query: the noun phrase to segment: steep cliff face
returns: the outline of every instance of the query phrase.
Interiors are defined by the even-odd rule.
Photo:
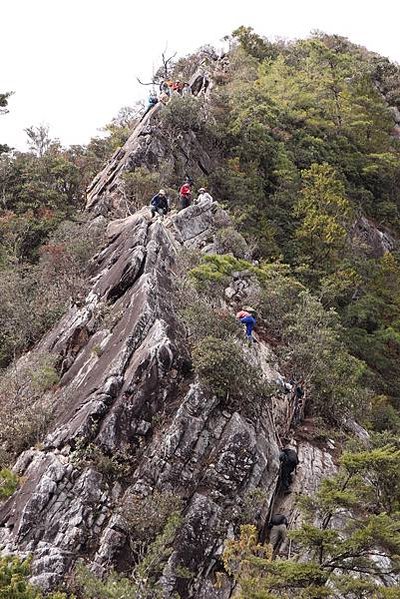
[[[165,174],[175,172],[182,176],[186,172],[190,172],[194,176],[210,173],[212,168],[211,158],[200,143],[192,130],[178,136],[171,136],[165,127],[160,126],[160,120],[164,105],[159,101],[142,119],[123,147],[118,149],[88,188],[87,209],[94,214],[106,214],[111,212],[115,215],[124,215],[126,208],[124,201],[124,188],[122,176],[125,172],[133,171],[137,167],[145,165],[149,168],[162,169]],[[224,68],[224,61],[217,60],[207,69],[199,67],[190,79],[189,85],[193,96],[198,98],[207,97],[213,85],[211,73]]]
[[[177,592],[182,598],[229,598],[233,592],[229,581],[219,590],[213,585],[225,539],[232,535],[232,524],[238,517],[246,497],[253,489],[262,489],[265,498],[259,516],[260,529],[265,526],[271,505],[284,509],[295,525],[297,518],[293,496],[277,497],[279,439],[286,428],[287,401],[283,395],[262,406],[257,417],[229,409],[200,385],[190,370],[186,332],[181,322],[176,297],[177,259],[185,248],[213,252],[216,231],[231,224],[228,214],[215,202],[203,202],[162,220],[151,221],[147,207],[124,219],[109,222],[107,243],[91,263],[91,290],[80,306],[74,305],[34,351],[55,354],[61,375],[60,385],[51,397],[57,408],[52,429],[42,444],[22,454],[14,468],[24,483],[0,509],[0,542],[2,551],[33,555],[33,581],[47,589],[59,584],[81,556],[100,575],[115,567],[128,571],[135,559],[125,514],[134,497],[146,497],[157,491],[171,491],[183,499],[183,517],[172,543],[172,551],[159,578],[166,598]],[[169,152],[163,143],[163,133],[154,124],[161,106],[148,115],[91,186],[87,205],[94,218],[111,210],[117,213],[122,203],[121,173],[127,168],[165,158]],[[300,461],[295,491],[312,493],[321,479],[336,470],[331,452],[314,446],[309,440],[298,441]],[[279,376],[273,351],[262,342],[247,350],[249,360],[269,383],[277,380]],[[125,468],[122,476],[106,473],[97,465],[78,458],[93,446],[105,455],[119,457]],[[226,292],[227,301],[235,304],[235,289]],[[246,284],[239,285],[241,302],[246,299]],[[188,143],[197,144],[196,138],[190,136]],[[198,168],[205,169],[205,156]]]

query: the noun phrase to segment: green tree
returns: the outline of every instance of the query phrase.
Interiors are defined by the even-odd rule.
[[[5,93],[0,93],[0,115],[5,114],[8,112],[8,100],[9,98],[12,94],[12,92],[7,92]],[[4,144],[0,144],[0,155],[5,152],[9,151],[9,147],[8,146]]]
[[[310,261],[313,268],[320,270],[332,270],[340,261],[344,254],[348,229],[352,219],[352,212],[350,203],[345,196],[345,188],[332,167],[326,164],[321,165],[313,164],[310,169],[302,173],[303,186],[301,195],[295,207],[296,214],[301,220],[296,236],[300,243],[300,250],[306,261]]]
[[[260,61],[271,57],[276,54],[276,50],[273,44],[272,44],[266,39],[255,33],[252,27],[239,26],[232,34],[233,39],[237,39],[245,51],[251,56]]]
[[[49,133],[49,126],[42,124],[38,126],[30,126],[24,130],[27,135],[29,148],[34,153],[40,158],[43,156],[50,147],[52,143]]]
[[[234,575],[241,588],[239,596],[243,599],[265,599],[292,598],[313,599],[325,597],[332,599],[340,594],[347,597],[358,598],[392,599],[396,598],[395,577],[400,571],[400,538],[398,514],[400,491],[396,473],[400,466],[400,450],[392,445],[377,446],[370,449],[343,453],[338,474],[322,483],[316,494],[303,500],[303,520],[299,529],[289,533],[294,545],[291,559],[272,561],[268,549],[258,544],[254,526],[243,527],[239,540],[229,541],[223,558],[228,571]],[[382,579],[386,581],[385,587],[380,583]]]
[[[322,303],[306,291],[302,291],[299,297],[299,301],[293,310],[287,317],[287,324],[283,336],[284,345],[280,351],[288,368],[299,378],[303,378],[309,390],[310,407],[313,413],[338,424],[347,416],[354,414],[362,405],[362,399],[366,397],[366,391],[362,385],[362,377],[365,371],[365,365],[350,354],[343,339],[343,332],[338,315],[334,310],[325,310]]]

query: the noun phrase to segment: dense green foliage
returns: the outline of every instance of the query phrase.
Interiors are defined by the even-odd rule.
[[[29,559],[21,561],[19,558],[7,556],[5,557],[0,557],[0,599],[44,599],[44,595],[36,588],[29,584],[28,579],[30,571],[30,563]],[[59,592],[55,592],[46,595],[47,599],[74,599],[74,597]]]
[[[256,383],[260,374],[251,368],[248,358],[235,341],[239,328],[221,311],[210,307],[224,288],[232,282],[232,276],[236,271],[248,273],[255,290],[248,300],[256,309],[267,332],[278,343],[276,349],[286,370],[299,379],[303,379],[309,392],[309,412],[337,424],[346,416],[358,415],[367,425],[367,417],[374,418],[371,413],[374,394],[365,388],[366,378],[366,364],[351,354],[344,340],[344,330],[337,312],[332,308],[328,309],[294,277],[289,266],[279,263],[262,263],[256,266],[250,262],[227,255],[211,255],[205,257],[188,272],[203,300],[192,298],[192,307],[184,310],[184,317],[194,338],[195,344],[193,355],[195,368],[202,380],[208,383],[217,395],[243,396],[242,406],[264,395]],[[389,408],[380,399],[381,408],[386,413]],[[208,307],[204,304],[207,296]],[[394,419],[391,424],[397,426]]]
[[[240,540],[228,542],[224,557],[226,566],[240,584],[242,599],[267,599],[300,597],[305,599],[342,596],[360,599],[372,597],[376,599],[395,598],[397,589],[387,588],[378,582],[383,578],[397,575],[400,571],[400,539],[398,514],[400,493],[397,474],[400,466],[400,449],[379,437],[368,451],[360,449],[344,453],[341,459],[341,467],[337,475],[324,481],[314,497],[303,497],[304,518],[300,528],[290,533],[295,555],[305,552],[310,558],[306,561],[292,559],[271,561],[272,552],[258,544],[255,528],[251,526],[243,526]],[[382,562],[378,559],[387,556]]]
[[[10,470],[6,468],[2,468],[0,471],[0,499],[4,499],[10,497],[15,491],[18,487],[19,483],[19,479],[17,475],[16,475]]]
[[[364,384],[378,394],[387,396],[395,409],[400,405],[399,373],[400,331],[399,256],[395,250],[380,256],[384,250],[362,245],[353,235],[353,224],[362,214],[368,218],[370,227],[387,227],[395,238],[400,231],[400,143],[394,132],[395,121],[389,105],[399,108],[400,69],[387,60],[339,37],[320,34],[292,43],[271,43],[248,28],[242,27],[233,33],[236,42],[231,53],[228,76],[214,89],[211,133],[223,159],[218,160],[210,179],[215,193],[235,216],[239,229],[254,247],[256,257],[266,260],[280,259],[289,264],[293,280],[302,285],[328,309],[336,308],[341,326],[340,343],[346,343],[351,355],[367,363]],[[338,363],[338,372],[344,372],[347,365]]]

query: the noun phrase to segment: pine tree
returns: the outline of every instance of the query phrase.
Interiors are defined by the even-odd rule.
[[[242,527],[240,538],[227,543],[224,559],[227,571],[235,577],[240,589],[240,599],[257,599],[300,598],[304,599],[335,598],[341,593],[348,598],[356,599],[360,598],[390,599],[396,597],[395,578],[400,572],[400,522],[398,514],[400,497],[398,474],[400,467],[400,450],[393,444],[382,445],[378,440],[373,448],[344,453],[341,459],[341,466],[337,475],[323,482],[315,496],[302,498],[303,520],[300,529],[289,532],[294,546],[295,555],[292,559],[272,561],[267,548],[257,543],[257,531],[253,526]]]

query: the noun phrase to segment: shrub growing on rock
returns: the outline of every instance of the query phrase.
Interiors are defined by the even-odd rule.
[[[30,567],[30,559],[21,560],[20,558],[11,556],[0,557],[0,598],[5,599],[44,599],[44,596],[39,589],[29,583]],[[46,599],[76,599],[73,595],[68,596],[60,592],[56,592],[46,595]]]
[[[249,248],[243,236],[232,227],[227,227],[218,230],[216,234],[216,240],[218,251],[223,254],[232,254],[235,258],[242,259],[247,259],[249,254]]]
[[[154,540],[157,535],[161,533],[171,513],[180,513],[183,507],[183,503],[180,497],[174,493],[169,491],[156,491],[154,493],[145,497],[135,496],[131,496],[124,507],[123,511],[123,515],[128,523],[130,532],[135,546],[139,544],[142,546],[147,546]]]
[[[181,523],[181,518],[177,512],[172,512],[167,519],[162,531],[147,548],[144,555],[138,556],[138,562],[131,572],[129,577],[124,577],[113,572],[104,580],[99,579],[81,564],[77,568],[75,576],[75,582],[79,592],[79,596],[88,599],[161,599],[165,595],[158,582],[159,578],[168,559],[173,551],[172,546],[177,530]]]
[[[11,496],[15,492],[18,487],[19,483],[19,479],[17,475],[16,475],[10,470],[6,468],[2,468],[0,471],[0,499],[5,499]]]
[[[244,354],[242,346],[231,338],[225,339],[219,339],[212,336],[207,336],[193,349],[193,364],[200,381],[216,396],[234,409],[252,410],[268,397],[268,390],[257,368],[250,363],[248,358]]]
[[[192,345],[199,343],[204,337],[211,336],[220,339],[227,339],[237,334],[239,330],[238,325],[233,316],[227,310],[219,309],[215,309],[204,299],[198,298],[196,302],[185,307],[182,311],[183,318],[188,330],[189,343]]]
[[[0,380],[0,444],[2,465],[6,465],[23,450],[33,445],[42,439],[46,432],[54,410],[51,400],[45,392],[51,389],[58,380],[58,375],[54,368],[54,358],[46,353],[37,358],[34,363],[28,364],[21,362],[17,362],[8,369]]]
[[[192,131],[199,132],[204,125],[205,120],[202,108],[201,100],[188,95],[187,97],[173,97],[162,112],[161,119],[164,126],[168,129],[176,136],[183,133]]]

